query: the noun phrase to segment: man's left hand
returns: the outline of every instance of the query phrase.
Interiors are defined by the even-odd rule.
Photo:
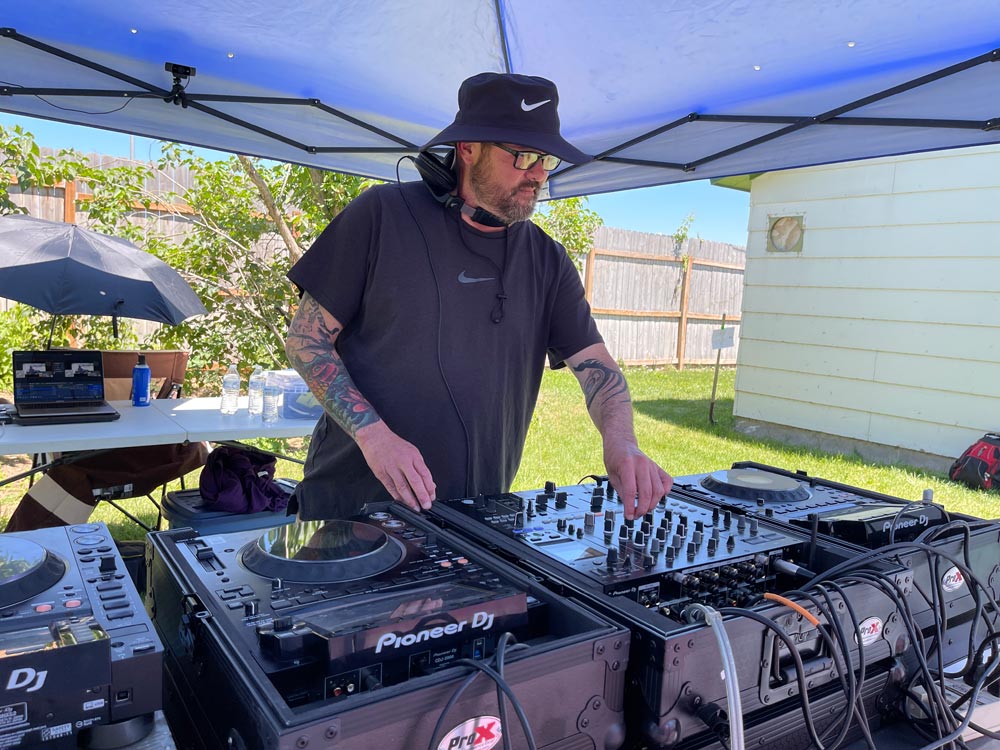
[[[618,493],[623,504],[623,511],[626,519],[637,518],[652,510],[662,497],[670,491],[673,483],[672,477],[638,448],[634,443],[625,442],[605,443],[604,450],[604,460],[610,482]]]

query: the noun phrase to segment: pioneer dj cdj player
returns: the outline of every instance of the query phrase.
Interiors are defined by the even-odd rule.
[[[497,559],[397,505],[381,504],[350,520],[300,522],[268,530],[199,535],[187,528],[149,535],[149,607],[166,646],[166,711],[180,748],[216,749],[410,747],[444,749],[496,746],[505,736],[511,747],[589,747],[612,750],[624,743],[623,696],[630,633],[571,597],[561,598]]]
[[[0,748],[118,747],[140,739],[152,730],[154,712],[160,708],[162,648],[105,524],[96,523],[0,534],[0,685],[4,698],[0,707]]]

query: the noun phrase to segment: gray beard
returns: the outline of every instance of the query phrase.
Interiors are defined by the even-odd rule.
[[[521,186],[511,192],[507,192],[491,184],[489,172],[483,160],[472,166],[469,174],[470,184],[480,205],[486,204],[491,207],[490,211],[508,224],[526,220],[534,213],[537,202],[537,196],[532,199],[529,204],[523,204],[517,201],[516,196]]]

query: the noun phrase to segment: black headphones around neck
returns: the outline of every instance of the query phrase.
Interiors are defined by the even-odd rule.
[[[507,227],[509,223],[494,214],[480,207],[471,207],[462,199],[453,193],[457,186],[457,181],[454,169],[455,153],[453,149],[445,161],[433,153],[425,150],[418,153],[414,161],[414,165],[433,197],[447,209],[457,210],[473,221],[485,226],[498,227]]]

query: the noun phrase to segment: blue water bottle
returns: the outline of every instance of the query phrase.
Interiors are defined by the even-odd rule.
[[[134,406],[150,406],[150,398],[151,372],[149,367],[146,363],[145,354],[138,354],[138,363],[134,366],[132,376],[132,402]]]

